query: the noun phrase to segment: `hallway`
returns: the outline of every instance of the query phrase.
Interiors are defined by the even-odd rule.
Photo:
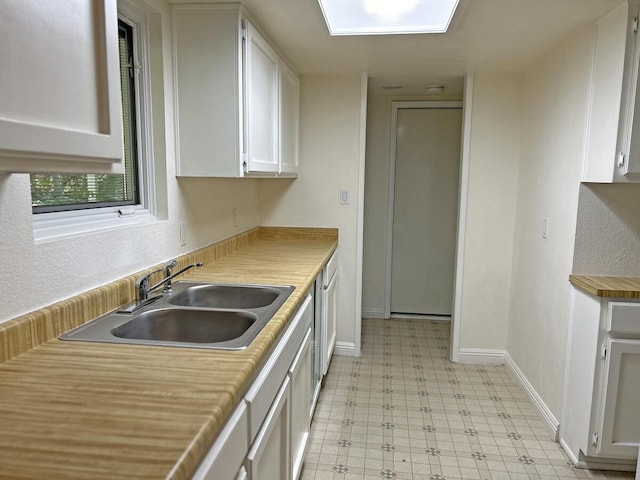
[[[365,319],[362,330],[363,355],[359,358],[334,356],[315,414],[301,480],[343,479],[360,480],[389,479],[437,480],[508,479],[634,479],[633,473],[589,471],[573,468],[522,390],[504,366],[454,364],[447,359],[450,330],[448,322],[404,319]]]

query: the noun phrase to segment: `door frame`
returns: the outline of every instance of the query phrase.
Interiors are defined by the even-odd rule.
[[[473,89],[474,77],[472,73],[467,73],[464,80],[463,101],[416,101],[412,102],[400,101],[392,102],[389,161],[389,175],[387,217],[386,267],[384,313],[384,318],[391,318],[391,277],[393,234],[393,216],[395,185],[396,142],[397,116],[399,108],[462,108],[461,140],[458,209],[454,273],[454,284],[449,357],[453,361],[457,363],[460,359],[460,336],[461,322],[460,315],[462,308],[462,286],[464,274],[464,260],[469,174],[471,131],[471,119],[473,100]]]
[[[463,109],[463,101],[392,101],[390,141],[390,151],[387,216],[387,235],[385,293],[384,307],[385,311],[385,318],[390,318],[391,314],[391,291],[392,269],[393,237],[393,232],[395,193],[395,182],[397,141],[396,137],[398,114],[399,110],[404,109]],[[461,126],[461,131],[464,125],[464,120]],[[454,299],[455,297],[455,284],[454,286]]]

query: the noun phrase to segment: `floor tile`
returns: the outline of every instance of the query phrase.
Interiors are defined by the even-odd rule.
[[[301,480],[346,479],[370,480],[377,479],[442,480],[599,479],[634,480],[633,473],[593,471],[574,469],[521,388],[503,365],[468,365],[451,363],[448,359],[450,322],[414,319],[364,319],[362,327],[362,357],[334,357],[318,401],[301,476]]]

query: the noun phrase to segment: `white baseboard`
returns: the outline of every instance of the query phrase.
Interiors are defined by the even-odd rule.
[[[384,310],[374,309],[367,309],[362,311],[362,317],[365,318],[379,319],[383,319],[385,318],[385,314]]]
[[[558,441],[564,452],[567,456],[572,464],[578,468],[582,468],[578,466],[579,461],[568,446],[563,438],[559,438]]]
[[[514,377],[520,384],[527,394],[531,402],[538,411],[553,434],[555,440],[558,440],[559,432],[559,422],[548,407],[541,397],[509,354],[507,351],[504,356],[505,364],[509,369]]]
[[[460,349],[455,358],[457,363],[474,364],[504,364],[505,351],[501,350],[479,349]]]
[[[440,321],[444,321],[451,322],[451,316],[445,315],[438,315],[416,314],[406,314],[392,313],[391,316],[392,319],[406,319],[427,320]]]
[[[344,342],[337,342],[336,341],[333,354],[341,356],[356,356],[356,351],[354,343]]]

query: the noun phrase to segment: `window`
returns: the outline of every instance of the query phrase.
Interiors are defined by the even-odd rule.
[[[150,156],[150,148],[145,148],[146,140],[145,127],[149,127],[144,107],[145,65],[145,48],[137,33],[144,31],[139,19],[134,20],[121,14],[118,24],[124,154],[124,174],[30,174],[32,205],[34,216],[34,234],[36,238],[53,236],[120,224],[117,219],[136,216],[138,221],[146,216],[145,220],[150,218],[148,209],[149,187],[142,183],[149,180],[151,167]]]

